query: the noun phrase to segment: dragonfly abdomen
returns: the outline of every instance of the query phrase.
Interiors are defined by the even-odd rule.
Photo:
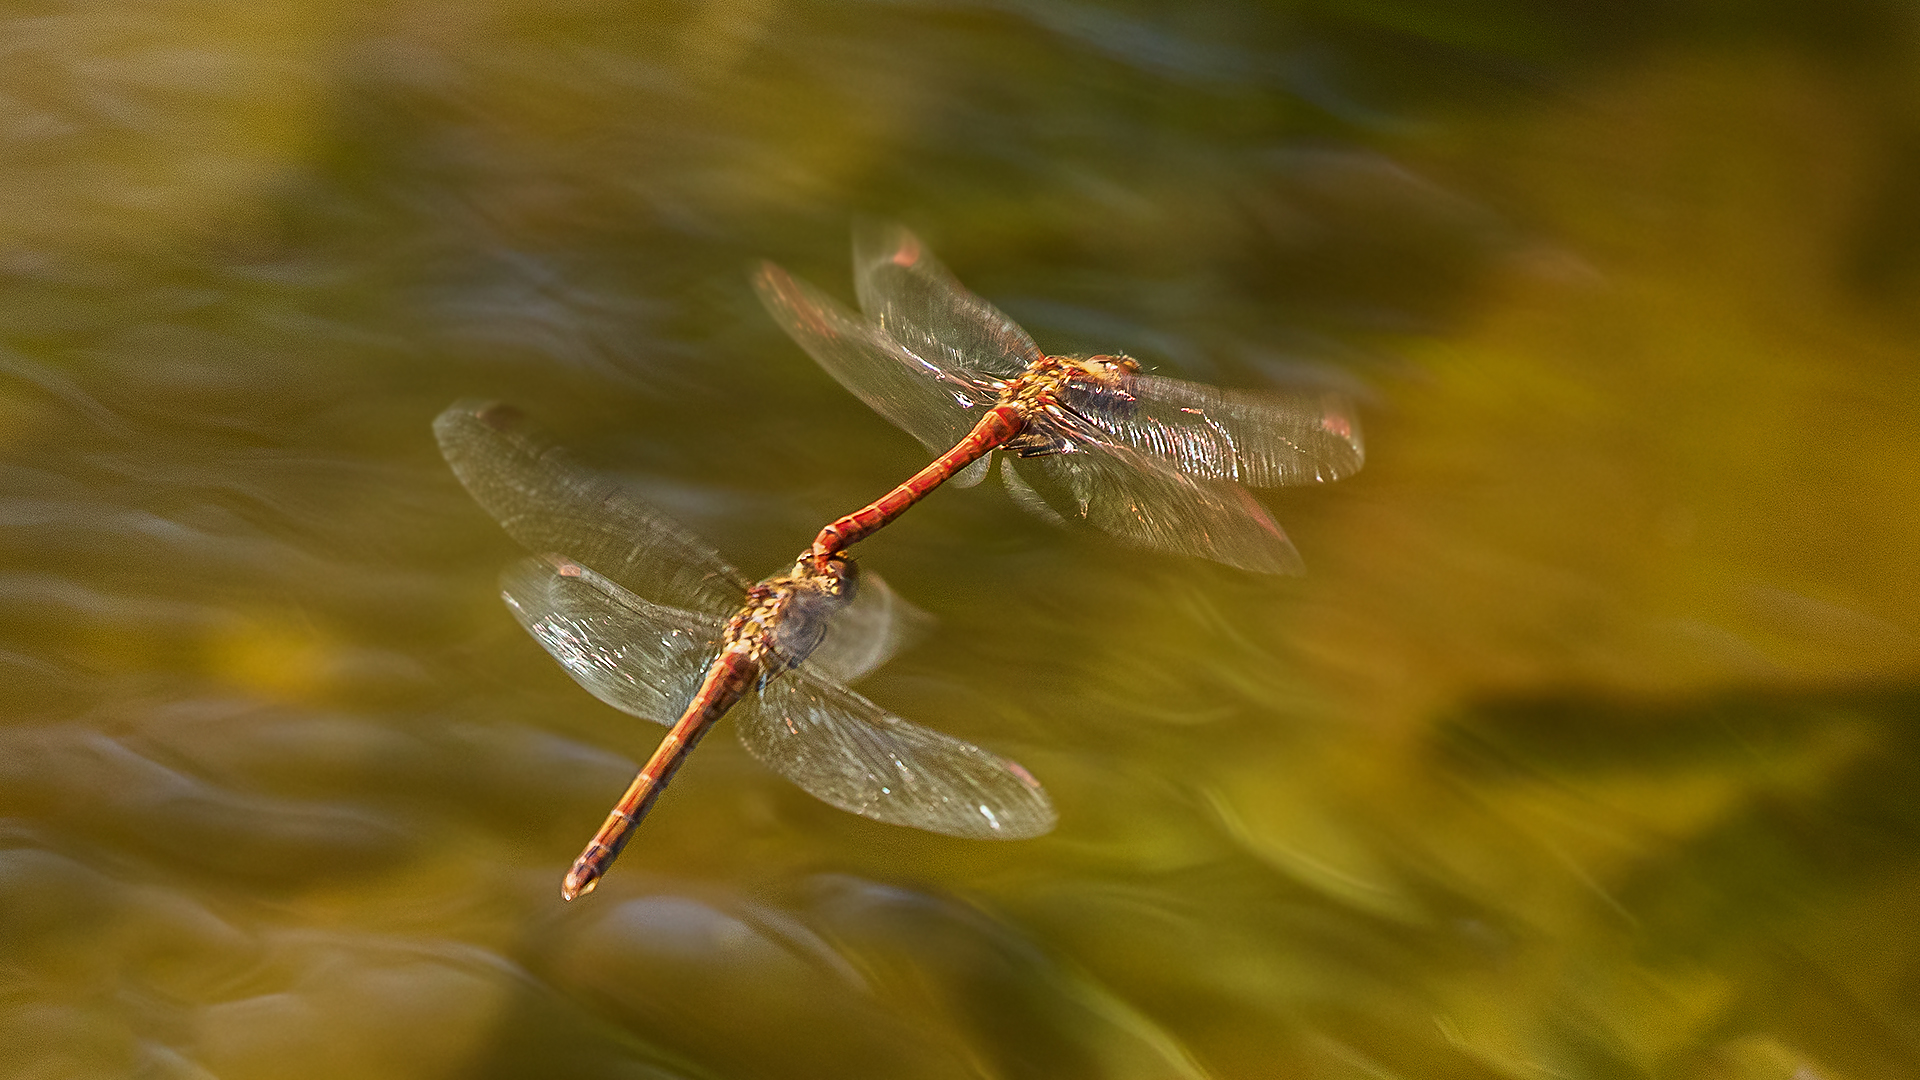
[[[615,859],[684,761],[715,722],[757,682],[762,666],[753,649],[743,645],[729,645],[711,665],[703,682],[679,720],[671,728],[563,880],[562,897],[569,901],[592,891],[610,863]]]
[[[879,530],[966,466],[1020,434],[1025,425],[1023,408],[1004,402],[988,410],[962,440],[927,466],[874,502],[831,523],[820,531],[808,552],[809,557],[823,558],[837,553]]]

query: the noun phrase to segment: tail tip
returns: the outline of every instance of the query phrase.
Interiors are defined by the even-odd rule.
[[[601,873],[597,868],[576,864],[568,873],[563,881],[561,892],[563,900],[572,901],[593,891],[601,877]]]

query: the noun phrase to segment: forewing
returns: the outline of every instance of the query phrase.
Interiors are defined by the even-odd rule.
[[[829,679],[811,665],[803,665],[764,686],[756,701],[751,697],[733,710],[741,740],[755,757],[813,795],[838,808],[885,822],[959,837],[979,839],[1023,839],[1045,834],[1057,819],[1043,788],[1023,767],[963,741],[894,717],[858,694]]]
[[[1033,339],[1010,318],[963,286],[912,233],[900,226],[863,223],[855,228],[854,272],[857,297],[865,315],[914,353],[948,369],[966,370],[1001,378],[1014,377],[1041,354]]]
[[[938,453],[945,451],[967,434],[977,419],[977,411],[992,404],[994,394],[918,355],[871,322],[853,314],[825,294],[767,262],[754,277],[755,288],[770,314],[802,348],[842,385],[883,416]]]
[[[444,457],[475,500],[519,542],[534,552],[558,551],[652,601],[714,614],[729,613],[738,608],[749,581],[704,543],[621,482],[577,462],[514,407],[498,403],[463,401],[444,411],[433,424]]]
[[[714,617],[646,601],[563,555],[533,555],[501,572],[501,596],[518,622],[589,693],[619,710],[658,724],[673,724],[704,679],[726,625]]]
[[[564,556],[548,555],[528,558],[510,566],[502,575],[502,596],[518,621],[580,685],[602,701],[625,712],[664,725],[671,725],[684,710],[714,658],[725,623],[717,617],[653,604]]]
[[[1070,415],[1049,417],[1069,450],[1014,460],[1026,488],[1014,484],[1016,500],[1031,509],[1045,508],[1061,519],[1077,520],[1148,550],[1206,558],[1253,572],[1296,575],[1304,571],[1300,556],[1279,526],[1244,488],[1230,481],[1201,479],[1181,472],[1160,460],[1126,446],[1106,441],[1102,433]]]
[[[896,594],[877,573],[862,571],[859,587],[854,600],[831,617],[824,640],[808,658],[817,671],[841,682],[852,682],[875,669],[921,636],[933,617]]]
[[[1070,383],[1063,400],[1074,411],[1113,440],[1166,461],[1187,474],[1204,479],[1236,481],[1259,488],[1337,481],[1358,471],[1365,460],[1360,427],[1351,403],[1341,395],[1324,392],[1270,392],[1227,390],[1154,375],[1116,373],[1107,384]]]

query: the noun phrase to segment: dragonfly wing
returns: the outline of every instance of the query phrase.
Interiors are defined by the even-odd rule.
[[[863,223],[855,228],[854,272],[857,297],[866,316],[914,353],[951,370],[967,370],[1009,379],[1042,355],[1031,337],[998,309],[964,287],[911,232],[898,225]]]
[[[668,605],[720,615],[737,609],[750,582],[703,542],[617,480],[577,462],[514,407],[498,403],[463,401],[444,411],[433,424],[444,457],[475,500],[524,546],[535,552],[560,551],[636,593]]]
[[[502,596],[518,621],[585,690],[617,709],[666,726],[678,719],[706,674],[725,624],[721,618],[652,604],[592,570],[562,556],[544,555],[521,560],[502,573]]]
[[[832,615],[824,640],[808,658],[816,670],[840,682],[852,682],[876,668],[921,637],[933,617],[896,594],[878,574],[863,570],[854,600]]]
[[[980,839],[1024,839],[1044,834],[1053,827],[1057,817],[1041,785],[1023,767],[963,741],[892,716],[868,700],[805,664],[764,686],[756,701],[750,698],[734,710],[739,737],[755,757],[813,795],[838,808],[884,822],[960,837]]]
[[[828,373],[877,412],[933,450],[942,452],[958,442],[977,421],[973,411],[992,405],[994,394],[942,366],[937,357],[924,359],[871,322],[853,314],[825,294],[766,262],[755,276],[755,288],[770,314]]]
[[[978,459],[964,468],[947,481],[947,485],[958,488],[969,488],[977,485],[986,477],[991,467],[993,455],[989,454]]]
[[[1350,402],[1341,395],[1324,392],[1263,392],[1220,389],[1161,376],[1117,373],[1107,383],[1070,383],[1063,400],[1083,419],[1116,441],[1166,461],[1187,474],[1205,479],[1232,480],[1259,488],[1335,481],[1358,472],[1365,458],[1358,420]]]
[[[1066,527],[1072,524],[1064,516],[1054,509],[1040,493],[1025,479],[1014,465],[1014,456],[1002,456],[999,473],[1015,503],[1027,511],[1055,525]]]
[[[1298,553],[1281,529],[1246,489],[1230,481],[1205,479],[1185,474],[1160,459],[1106,439],[1098,430],[1072,414],[1048,416],[1049,426],[1066,450],[1016,460],[1025,487],[1014,486],[1016,500],[1035,510],[1034,499],[1057,519],[1077,520],[1148,550],[1201,557],[1254,572],[1297,575],[1305,570]]]

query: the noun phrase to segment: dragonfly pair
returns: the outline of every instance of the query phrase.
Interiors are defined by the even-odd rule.
[[[877,501],[826,526],[788,571],[754,584],[632,490],[575,462],[506,405],[458,403],[435,421],[442,452],[475,499],[536,556],[507,570],[502,594],[518,620],[583,687],[610,705],[671,729],[568,874],[561,890],[568,900],[591,890],[699,738],[731,707],[743,742],[758,759],[833,806],[886,822],[964,837],[1018,839],[1046,833],[1056,818],[1040,784],[1019,764],[893,716],[845,686],[889,657],[896,598],[876,576],[863,581],[844,549],[876,532],[945,481],[973,484],[985,476],[993,449],[1005,449],[1000,471],[1017,503],[1058,522],[1081,521],[1140,546],[1269,573],[1299,572],[1299,554],[1246,488],[1333,481],[1357,471],[1363,459],[1357,422],[1338,395],[1231,392],[1147,374],[1123,356],[1047,356],[1013,321],[963,287],[904,229],[863,230],[854,243],[859,316],[768,263],[754,285],[774,318],[845,387],[940,454],[931,464]]]

